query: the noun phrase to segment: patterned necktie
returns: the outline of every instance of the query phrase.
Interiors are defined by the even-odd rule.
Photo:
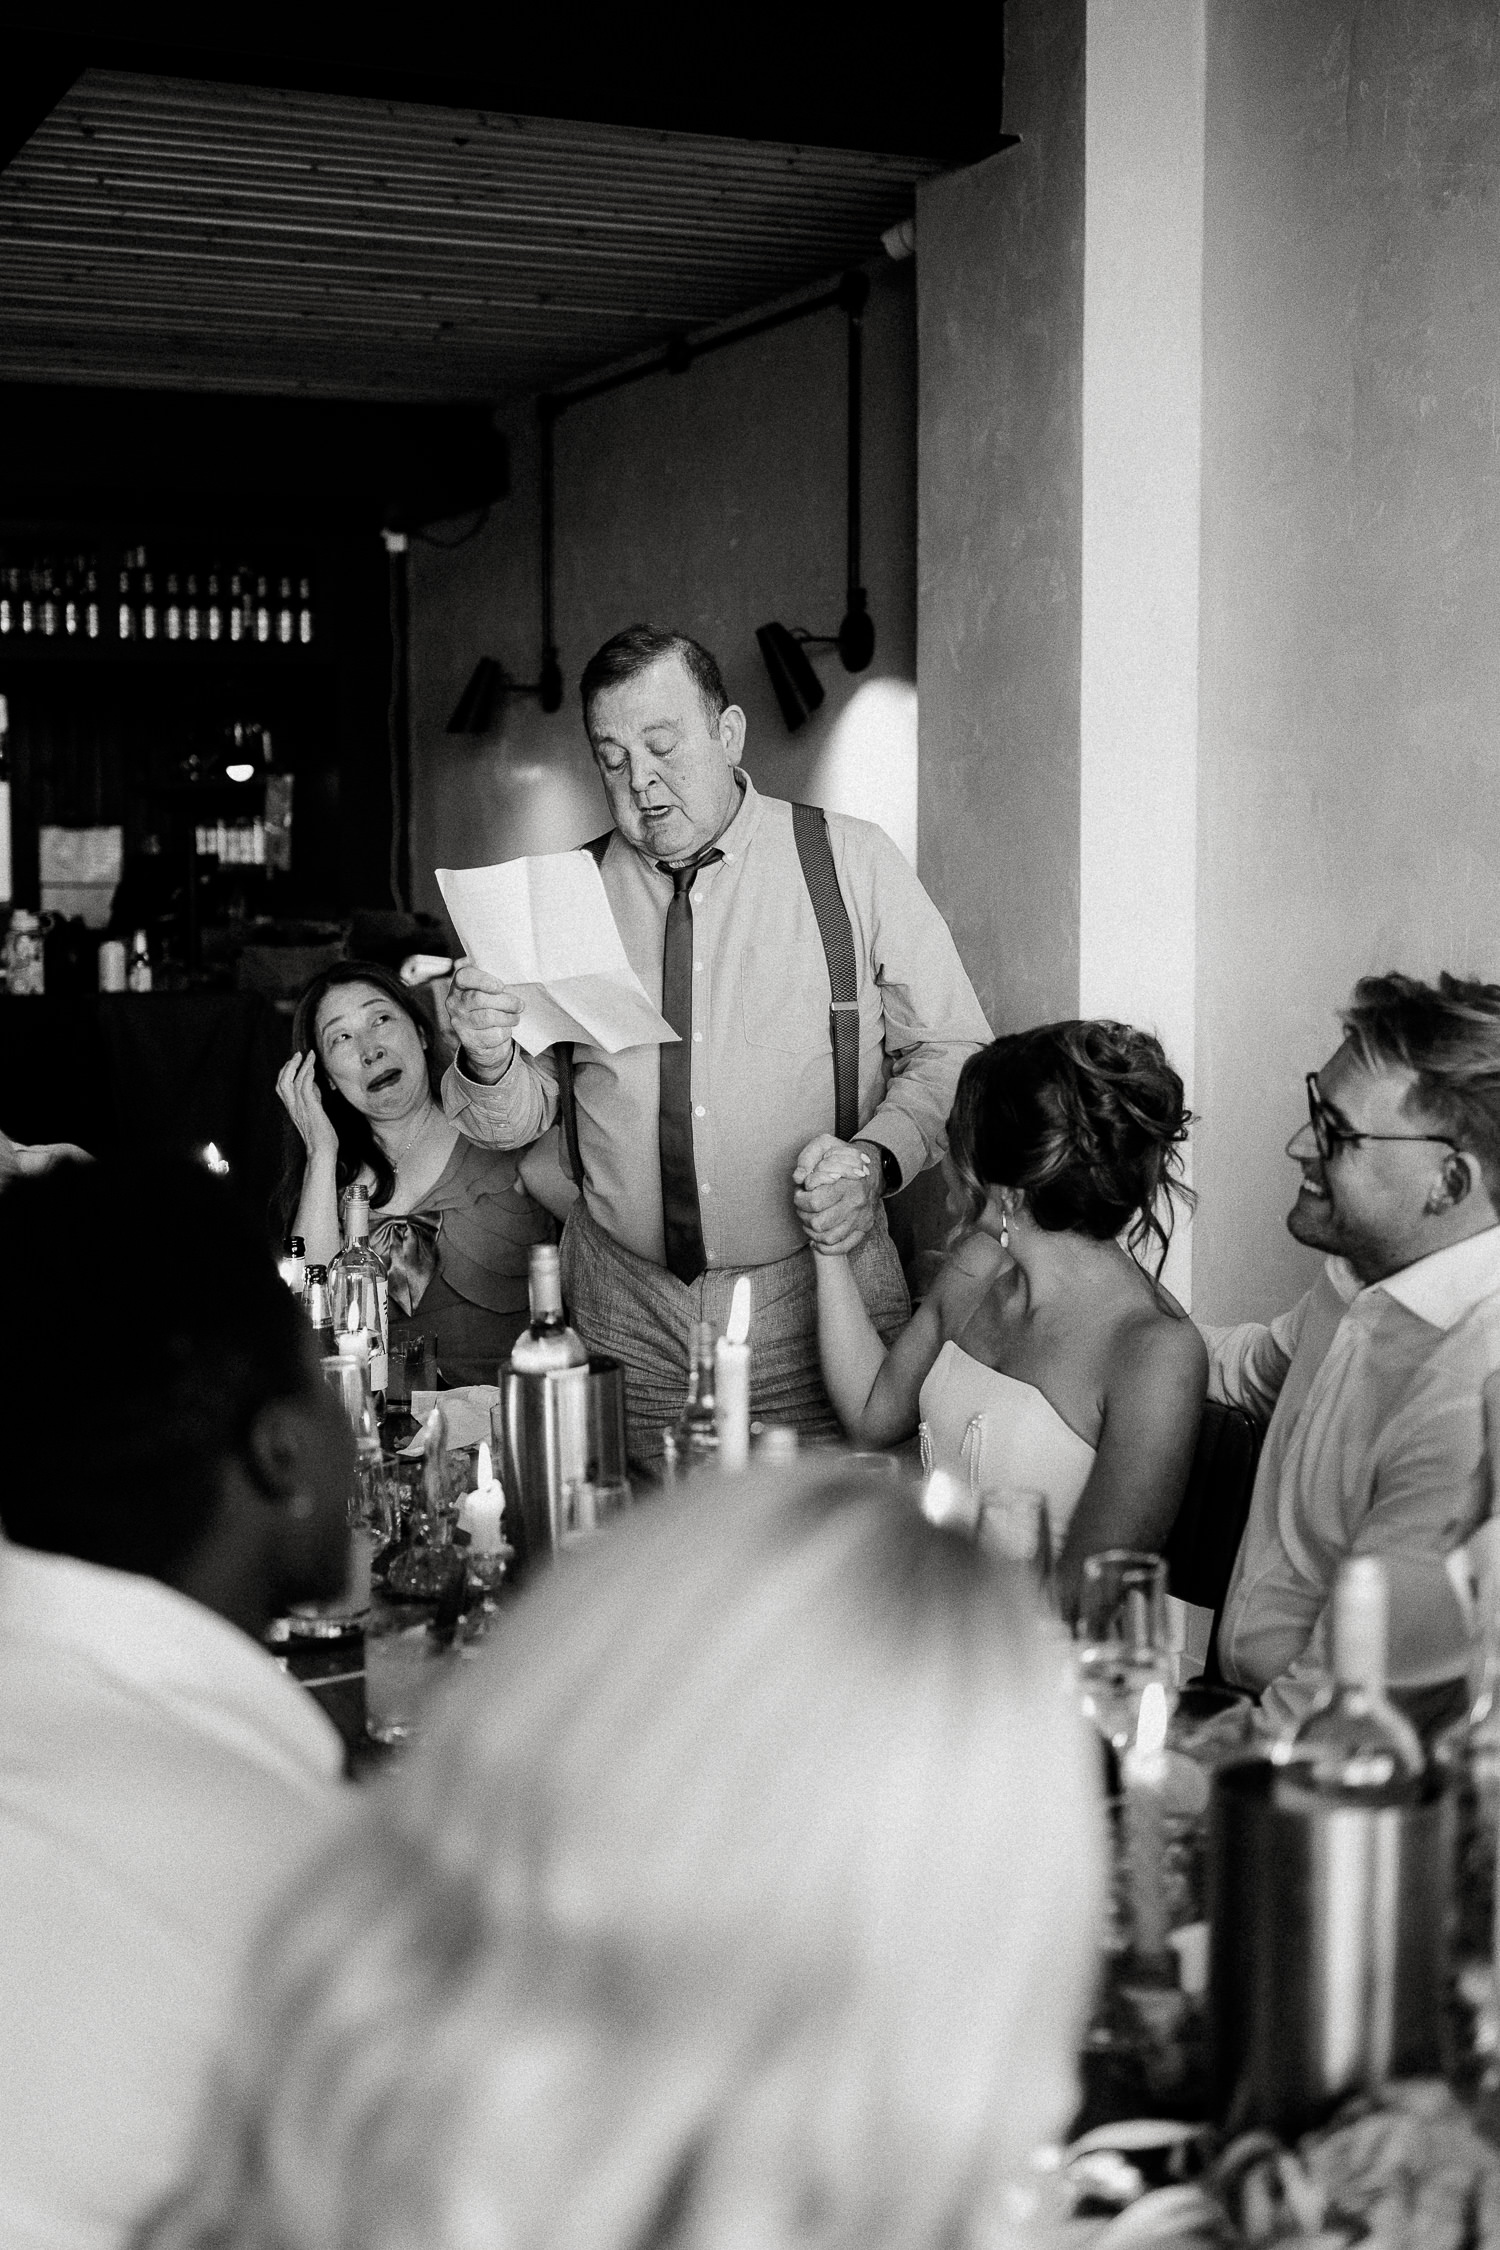
[[[667,913],[663,956],[662,1013],[680,1038],[660,1048],[659,1141],[666,1265],[686,1285],[696,1280],[706,1268],[692,1128],[691,1082],[694,934],[691,889],[699,868],[724,857],[716,848],[686,867],[659,866],[672,878],[673,894]]]

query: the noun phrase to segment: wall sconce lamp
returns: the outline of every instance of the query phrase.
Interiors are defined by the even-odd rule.
[[[554,486],[554,425],[558,408],[548,396],[538,401],[540,452],[541,515],[541,603],[542,649],[538,678],[533,684],[512,681],[496,658],[480,657],[445,728],[449,734],[484,735],[499,721],[509,696],[537,696],[541,711],[550,715],[560,709],[565,695],[559,655],[554,638],[553,604]]]
[[[758,629],[756,637],[788,730],[794,732],[824,699],[824,690],[805,652],[809,646],[836,646],[845,670],[854,673],[867,669],[873,658],[876,636],[860,574],[862,394],[862,320],[869,289],[868,277],[856,268],[843,275],[836,300],[846,312],[848,336],[846,609],[835,635],[818,635],[773,622]]]

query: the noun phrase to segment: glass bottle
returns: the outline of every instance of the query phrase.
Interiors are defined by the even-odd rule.
[[[295,628],[291,582],[288,577],[284,576],[279,581],[279,595],[275,626],[277,643],[290,646],[294,638]]]
[[[49,638],[57,636],[60,622],[59,605],[52,566],[50,561],[41,566],[39,577],[40,600],[39,609],[40,628],[44,636]]]
[[[245,598],[241,572],[237,571],[231,573],[228,618],[229,636],[232,643],[239,643],[245,636]]]
[[[1386,1694],[1389,1581],[1379,1557],[1357,1555],[1340,1566],[1332,1597],[1332,1682],[1297,1731],[1286,1755],[1287,1778],[1280,1786],[1335,1802],[1391,1804],[1415,1800],[1426,1768],[1422,1746],[1415,1730]]]
[[[165,630],[166,638],[173,642],[180,640],[183,634],[183,614],[179,598],[178,581],[176,572],[169,572],[166,579]]]
[[[358,1182],[346,1190],[344,1204],[344,1244],[329,1269],[330,1300],[336,1336],[349,1328],[350,1303],[358,1306],[357,1326],[367,1329],[370,1339],[371,1386],[383,1411],[383,1398],[388,1385],[388,1266],[386,1260],[369,1248],[370,1207],[368,1186]]]
[[[101,615],[97,569],[91,556],[85,576],[84,618],[86,637],[91,640],[96,640],[100,637]]]
[[[278,1272],[284,1284],[300,1301],[305,1294],[307,1279],[307,1266],[304,1237],[289,1235],[278,1263]]]
[[[209,570],[206,588],[206,606],[204,617],[207,638],[212,644],[221,641],[223,630],[223,611],[220,596],[220,586],[217,565]]]
[[[31,635],[37,628],[36,573],[33,567],[23,575],[20,608],[20,628],[23,635]]]
[[[142,640],[155,641],[158,633],[158,611],[156,602],[154,576],[143,564],[141,574],[140,631]],[[138,550],[138,554],[144,557],[144,550]]]
[[[63,575],[62,624],[65,637],[74,638],[80,634],[82,620],[78,596],[82,571],[81,558],[69,562]]]
[[[269,602],[267,580],[264,576],[258,576],[256,582],[254,616],[254,638],[258,644],[267,644],[271,637],[271,612]]]
[[[311,600],[310,580],[304,576],[299,581],[298,640],[303,645],[309,645],[313,638],[313,614]]]
[[[137,636],[137,619],[131,568],[127,562],[119,573],[118,631],[121,642],[133,641]]]
[[[528,1284],[532,1324],[517,1338],[511,1353],[511,1364],[517,1371],[529,1373],[543,1372],[587,1364],[588,1350],[566,1320],[561,1289],[559,1252],[555,1245],[541,1244],[530,1248]]]
[[[8,636],[19,628],[17,587],[17,572],[8,567],[0,576],[0,636]]]
[[[303,1303],[320,1356],[329,1357],[334,1353],[333,1326],[328,1285],[328,1269],[324,1264],[313,1263],[308,1265]]]
[[[146,930],[140,927],[133,935],[127,961],[127,989],[134,993],[150,993],[153,985],[153,974]]]
[[[202,614],[199,601],[197,577],[195,573],[188,573],[185,583],[184,625],[185,637],[191,642],[199,641],[202,630]]]
[[[1435,1746],[1434,1759],[1449,1786],[1454,1818],[1454,1887],[1450,1935],[1452,2066],[1462,2092],[1495,2098],[1500,2092],[1500,1883],[1497,1879],[1497,1855],[1500,1851],[1500,1607],[1491,1591],[1483,1611],[1480,1632],[1481,1674],[1467,1715],[1444,1732]]]
[[[701,1321],[694,1324],[691,1342],[689,1381],[685,1403],[670,1434],[673,1442],[668,1454],[678,1474],[689,1475],[696,1466],[718,1463],[719,1442],[715,1406],[715,1330],[711,1322]]]

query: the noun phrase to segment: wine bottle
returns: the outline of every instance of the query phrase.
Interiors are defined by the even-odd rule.
[[[329,1296],[327,1266],[317,1263],[308,1264],[303,1303],[320,1357],[331,1357],[335,1350],[333,1324]]]
[[[1299,1803],[1309,1797],[1334,1803],[1393,1804],[1412,1801],[1419,1794],[1425,1763],[1420,1738],[1386,1693],[1389,1594],[1385,1567],[1377,1556],[1356,1556],[1339,1567],[1332,1600],[1332,1682],[1296,1732],[1287,1755],[1287,1771],[1278,1794],[1292,1789]]]
[[[142,994],[151,993],[153,986],[153,973],[146,930],[142,928],[135,931],[129,950],[127,968],[127,986],[129,991]]]
[[[566,1320],[561,1290],[559,1253],[555,1245],[534,1245],[530,1252],[528,1279],[531,1325],[517,1338],[511,1353],[511,1367],[522,1373],[546,1372],[587,1364],[588,1350]]]
[[[691,1342],[689,1380],[686,1400],[671,1433],[674,1441],[670,1450],[677,1474],[688,1475],[695,1467],[719,1462],[720,1438],[716,1409],[716,1332],[711,1322],[701,1321],[694,1324]]]
[[[369,1332],[372,1385],[381,1411],[388,1382],[388,1263],[369,1247],[370,1212],[369,1187],[357,1182],[346,1191],[344,1207],[345,1242],[329,1268],[330,1302],[336,1333],[346,1331],[351,1301],[358,1307],[358,1325]]]

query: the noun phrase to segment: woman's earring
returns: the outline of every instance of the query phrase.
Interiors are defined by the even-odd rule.
[[[999,1237],[999,1244],[1003,1251],[1009,1248],[1009,1208],[1002,1203],[1001,1210],[1001,1227]]]

